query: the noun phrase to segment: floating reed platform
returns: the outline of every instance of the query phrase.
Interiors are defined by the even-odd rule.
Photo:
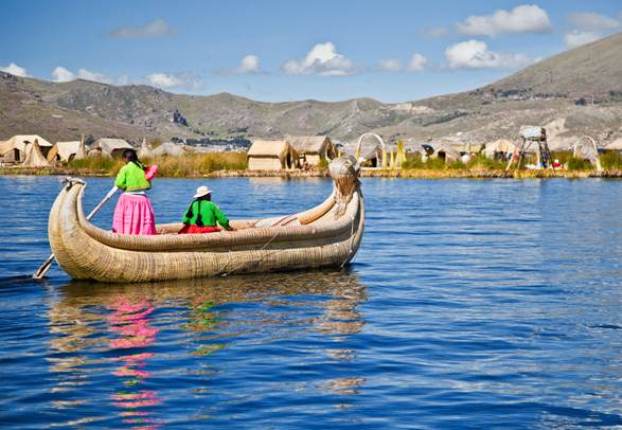
[[[567,178],[571,179],[592,178],[622,178],[622,170],[607,170],[600,172],[593,170],[525,170],[511,171],[484,169],[426,169],[416,168],[414,169],[363,169],[360,174],[361,177],[394,178],[425,179],[469,178],[478,179],[512,178],[517,179],[542,178]],[[307,171],[297,170],[275,171],[255,171],[240,169],[242,170],[220,170],[203,173],[199,172],[182,176],[174,175],[170,176],[158,174],[158,177],[193,178],[221,178],[244,177],[254,178],[267,177],[277,177],[286,179],[309,178],[329,178],[330,176],[327,170],[313,170]],[[64,167],[29,168],[18,167],[0,167],[0,176],[30,175],[35,176],[68,176],[91,177],[112,177],[112,172],[105,170],[77,169]]]

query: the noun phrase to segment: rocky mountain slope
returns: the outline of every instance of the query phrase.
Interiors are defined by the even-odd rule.
[[[338,140],[350,141],[367,131],[376,131],[388,139],[411,138],[422,140],[445,138],[466,141],[481,142],[501,137],[515,137],[519,125],[554,123],[558,134],[564,136],[590,134],[604,141],[621,134],[622,104],[622,33],[569,51],[535,64],[507,78],[473,91],[396,104],[384,104],[372,99],[356,99],[332,103],[310,100],[280,103],[263,103],[225,93],[208,96],[179,95],[143,85],[117,86],[81,80],[64,83],[54,83],[0,73],[0,139],[19,133],[38,133],[52,140],[79,138],[80,134],[123,137],[136,141],[144,137],[169,139],[173,137],[190,138],[275,137],[287,134],[327,134]]]

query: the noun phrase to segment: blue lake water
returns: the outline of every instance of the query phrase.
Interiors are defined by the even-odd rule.
[[[362,180],[368,216],[363,244],[349,270],[246,276],[164,284],[114,286],[74,283],[56,266],[45,283],[35,283],[25,278],[48,256],[47,214],[60,187],[59,177],[0,177],[0,428],[234,428],[239,429],[518,428],[622,427],[622,182],[611,180]],[[215,190],[214,198],[230,217],[250,217],[292,212],[323,201],[332,186],[327,180],[225,179],[204,181],[157,179],[151,195],[159,222],[177,221],[198,184],[206,183]],[[88,179],[85,208],[93,207],[112,184],[109,179]],[[94,220],[101,226],[109,227],[113,206],[111,202]]]

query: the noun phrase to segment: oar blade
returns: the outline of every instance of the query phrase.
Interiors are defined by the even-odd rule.
[[[43,279],[51,267],[52,264],[54,260],[54,256],[52,253],[45,261],[37,270],[33,273],[32,278],[36,280],[40,280]]]

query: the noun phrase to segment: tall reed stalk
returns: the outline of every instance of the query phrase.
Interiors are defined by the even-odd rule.
[[[247,166],[246,153],[242,152],[213,152],[215,153],[187,154],[178,157],[168,156],[159,156],[140,160],[147,165],[158,164],[158,175],[164,177],[185,177],[200,176],[217,171],[245,170]],[[67,167],[75,170],[80,173],[89,174],[87,173],[95,174],[114,175],[124,164],[121,159],[115,159],[104,157],[91,157],[81,160],[74,160],[68,163]]]

